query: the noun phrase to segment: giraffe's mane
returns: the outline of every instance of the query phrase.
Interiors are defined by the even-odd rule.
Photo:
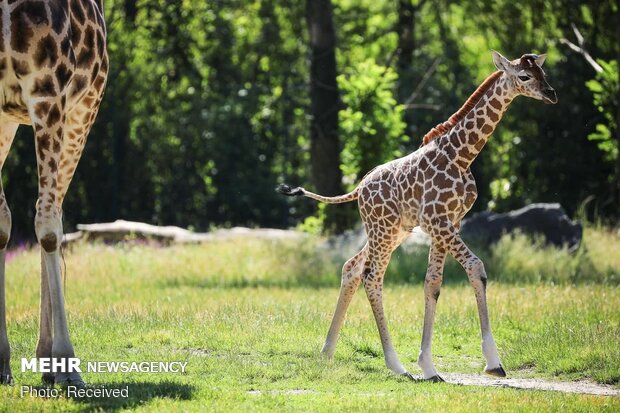
[[[472,110],[482,97],[502,75],[503,71],[496,71],[487,77],[472,94],[458,111],[453,114],[448,120],[437,125],[424,135],[421,145],[425,145],[438,137],[442,136],[453,128]]]

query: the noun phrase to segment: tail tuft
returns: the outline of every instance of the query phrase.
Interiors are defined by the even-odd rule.
[[[298,187],[297,188],[293,188],[290,186],[286,184],[281,184],[276,188],[276,192],[288,196],[299,196],[304,195],[304,193],[302,189]]]

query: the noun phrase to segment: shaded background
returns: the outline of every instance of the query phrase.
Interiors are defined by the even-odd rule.
[[[210,1],[110,0],[106,2],[110,72],[105,99],[65,203],[65,231],[71,231],[77,223],[105,222],[120,218],[206,230],[213,226],[286,227],[304,222],[305,229],[339,231],[356,222],[355,206],[320,208],[312,202],[287,200],[273,192],[277,183],[284,181],[332,194],[349,190],[372,166],[417,149],[425,132],[450,116],[494,69],[489,51],[494,48],[513,60],[525,53],[549,53],[545,68],[550,84],[558,91],[559,104],[551,106],[527,98],[516,99],[473,168],[480,194],[474,209],[504,211],[533,202],[560,202],[570,214],[616,224],[619,213],[619,109],[620,1],[499,1],[351,0],[230,0]],[[2,175],[13,218],[13,243],[32,239],[37,179],[32,132],[21,126]]]

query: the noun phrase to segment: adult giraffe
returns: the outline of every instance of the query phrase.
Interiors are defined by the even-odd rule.
[[[516,96],[523,95],[550,103],[557,103],[555,91],[548,85],[542,67],[546,55],[527,54],[511,62],[497,52],[493,52],[493,59],[498,71],[489,76],[449,120],[438,125],[424,136],[422,147],[409,155],[377,167],[367,174],[352,193],[334,197],[324,197],[299,188],[281,185],[277,191],[290,196],[302,195],[325,203],[342,203],[357,199],[368,240],[363,249],[345,263],[343,269],[340,296],[322,353],[329,357],[333,356],[338,335],[348,307],[353,295],[362,281],[372,308],[381,339],[386,366],[395,373],[412,377],[400,362],[391,342],[383,309],[382,292],[384,274],[392,253],[417,225],[432,238],[425,282],[425,314],[421,349],[418,359],[424,378],[433,381],[443,381],[432,363],[431,346],[432,331],[436,305],[440,292],[446,255],[450,253],[464,268],[475,291],[482,333],[482,350],[487,364],[484,371],[503,378],[506,374],[501,364],[489,322],[486,298],[486,274],[482,261],[464,244],[459,235],[460,222],[472,206],[477,196],[476,184],[470,170],[470,166],[494,130],[508,106]]]
[[[69,336],[60,279],[59,249],[63,234],[62,221],[62,203],[80,157],[88,134],[96,116],[106,83],[108,64],[106,45],[106,35],[102,0],[3,0],[0,5],[0,169],[4,163],[19,124],[32,125],[35,137],[39,191],[36,207],[35,232],[42,249],[40,332],[36,352],[37,358],[74,358],[74,351]],[[13,381],[10,365],[10,350],[6,328],[4,281],[5,275],[5,250],[10,236],[11,218],[4,192],[0,187],[0,383],[9,384]],[[69,373],[43,374],[43,380],[47,382],[79,385],[83,384],[78,372]]]

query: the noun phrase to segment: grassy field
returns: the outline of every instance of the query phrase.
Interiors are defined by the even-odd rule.
[[[323,361],[319,355],[337,298],[342,257],[311,239],[289,243],[253,240],[225,241],[201,245],[172,247],[79,245],[66,252],[66,299],[71,333],[77,356],[86,361],[188,361],[186,374],[108,373],[82,375],[90,385],[117,388],[129,386],[128,399],[44,399],[20,396],[21,385],[41,385],[38,374],[20,372],[19,359],[34,356],[38,327],[39,252],[29,250],[13,257],[7,267],[8,324],[16,386],[0,388],[0,411],[70,411],[124,409],[147,411],[241,411],[359,411],[570,411],[620,411],[620,398],[537,391],[410,382],[392,375],[385,369],[380,344],[371,311],[362,291],[354,299],[333,362]],[[587,229],[583,250],[576,254],[542,247],[521,237],[506,240],[484,255],[489,275],[489,303],[495,335],[505,367],[511,377],[535,377],[558,380],[586,379],[620,386],[620,236],[600,229]],[[438,308],[434,345],[435,364],[440,372],[479,373],[483,368],[475,301],[462,270],[450,261]],[[419,375],[415,362],[419,348],[423,318],[423,280],[426,252],[397,252],[390,268],[385,293],[385,306],[395,346],[407,368]]]

